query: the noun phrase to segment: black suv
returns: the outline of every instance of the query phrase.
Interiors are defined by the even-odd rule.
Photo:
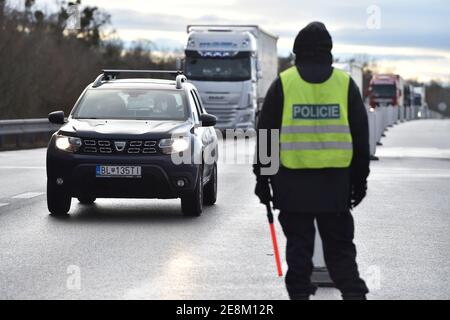
[[[66,121],[63,111],[56,111],[49,114],[49,122],[63,125],[51,138],[47,151],[47,202],[50,213],[54,215],[63,215],[69,213],[72,197],[76,197],[83,204],[92,204],[98,198],[181,198],[182,213],[189,216],[200,216],[203,204],[210,205],[215,204],[217,193],[217,137],[214,128],[217,119],[204,111],[197,89],[178,71],[165,73],[176,73],[176,80],[166,80],[146,78],[123,78],[125,74],[133,73],[148,74],[158,72],[149,70],[105,70],[83,91]]]

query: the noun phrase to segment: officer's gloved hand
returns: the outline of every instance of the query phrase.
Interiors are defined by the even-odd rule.
[[[352,187],[350,199],[350,209],[354,208],[361,203],[364,198],[365,198],[367,190],[367,182],[357,184],[353,184]]]
[[[269,204],[272,199],[272,197],[268,178],[260,177],[258,177],[255,189],[255,193],[258,197],[259,198],[261,203],[266,205]]]

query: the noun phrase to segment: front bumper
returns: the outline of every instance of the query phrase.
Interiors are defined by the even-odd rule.
[[[73,197],[89,196],[99,198],[178,198],[193,191],[196,184],[200,166],[193,164],[183,164],[177,165],[173,163],[170,156],[164,155],[135,156],[125,155],[121,156],[101,155],[85,155],[63,152],[50,147],[47,152],[47,177],[50,183],[56,183],[57,178],[62,178],[64,182],[61,187],[68,191]],[[104,178],[96,177],[96,165],[119,165],[142,166],[141,178]],[[183,179],[185,183],[184,187],[178,187],[176,183],[177,179]]]

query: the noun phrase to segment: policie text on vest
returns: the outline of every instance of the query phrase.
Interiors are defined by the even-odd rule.
[[[336,119],[340,119],[340,108],[339,104],[300,104],[296,105],[293,105],[292,109],[293,115],[292,114],[293,119]]]

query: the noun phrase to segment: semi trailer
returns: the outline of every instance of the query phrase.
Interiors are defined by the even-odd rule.
[[[362,66],[356,63],[352,62],[337,62],[333,63],[333,67],[340,69],[348,73],[357,85],[360,92],[361,96],[363,96],[363,71]]]

